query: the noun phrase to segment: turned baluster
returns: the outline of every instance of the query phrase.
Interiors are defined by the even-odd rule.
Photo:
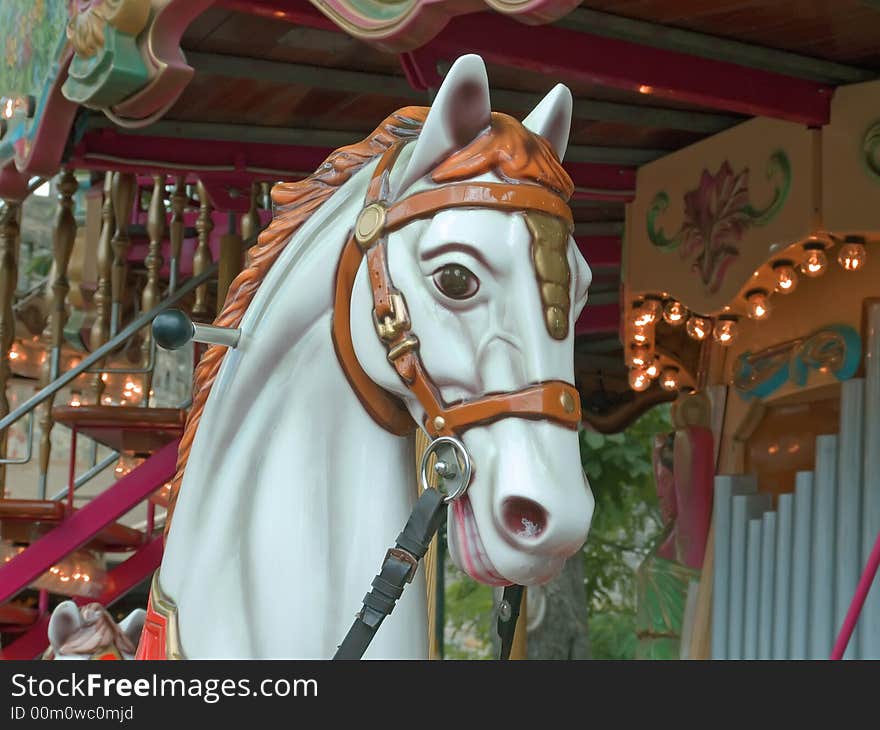
[[[242,268],[243,244],[242,237],[236,231],[236,221],[234,212],[229,212],[228,221],[228,231],[220,238],[220,253],[218,270],[217,299],[217,315],[222,311],[230,285]]]
[[[197,192],[200,203],[199,215],[195,225],[198,235],[198,242],[193,261],[193,275],[197,276],[205,271],[212,264],[212,258],[209,243],[210,234],[214,226],[211,215],[212,209],[204,184],[199,180],[197,187]],[[197,288],[195,294],[195,300],[192,312],[193,319],[197,321],[209,321],[212,316],[207,304],[208,286],[207,282]]]
[[[147,230],[149,238],[149,248],[145,263],[147,271],[147,280],[142,293],[141,307],[142,311],[148,311],[158,304],[160,296],[159,283],[159,276],[163,261],[161,253],[161,244],[165,229],[164,175],[153,175],[154,184],[148,214]],[[152,341],[151,328],[147,326],[144,330],[143,352],[144,366],[148,365],[151,359]],[[153,373],[151,371],[144,374],[143,405],[148,405]]]
[[[179,277],[179,265],[184,237],[184,214],[187,198],[184,176],[177,176],[175,185],[175,189],[171,197],[171,218],[169,228],[170,254],[169,293],[173,293],[177,288]]]
[[[6,391],[11,374],[9,355],[14,339],[15,329],[15,321],[13,309],[13,302],[17,279],[17,252],[20,240],[20,228],[18,220],[20,212],[20,204],[13,201],[6,201],[5,206],[0,216],[0,419],[9,413],[10,407]],[[0,456],[7,456],[8,429],[4,429],[0,435]],[[0,465],[0,497],[4,496],[5,480],[5,466]]]
[[[70,287],[67,276],[68,266],[76,235],[76,221],[74,215],[74,196],[78,187],[76,179],[71,171],[64,169],[61,174],[57,187],[59,206],[53,233],[53,247],[54,277],[51,285],[52,299],[48,325],[43,335],[50,345],[50,354],[43,372],[44,385],[50,383],[59,376],[64,327],[68,318],[66,299]],[[41,431],[39,493],[41,499],[45,499],[51,448],[51,433],[53,425],[51,412],[54,398],[50,397],[43,403],[40,421]]]
[[[131,244],[128,230],[135,190],[135,175],[117,172],[113,174],[112,194],[115,217],[115,232],[111,241],[113,255],[111,285],[111,303],[110,334],[111,338],[115,335],[119,328],[125,290],[127,273],[127,256]]]
[[[97,284],[94,296],[95,308],[95,320],[90,331],[90,349],[94,351],[108,341],[110,335],[111,275],[112,260],[113,256],[111,242],[115,227],[112,193],[112,185],[113,173],[108,171],[105,175],[104,183],[102,213],[102,226],[99,237],[96,254],[97,260]],[[105,386],[101,373],[94,373],[91,386],[94,393],[94,403],[100,405]],[[96,370],[103,368],[105,360],[96,365]]]
[[[249,210],[242,216],[241,223],[241,235],[243,240],[249,244],[253,243],[253,240],[260,231],[260,221],[258,209],[259,199],[261,188],[260,183],[252,183],[250,191]]]

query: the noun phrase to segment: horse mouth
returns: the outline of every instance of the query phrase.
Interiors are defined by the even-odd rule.
[[[489,558],[481,539],[469,498],[465,495],[452,503],[453,519],[455,535],[455,545],[464,570],[471,578],[485,584],[496,586],[506,586],[512,583],[499,573]]]

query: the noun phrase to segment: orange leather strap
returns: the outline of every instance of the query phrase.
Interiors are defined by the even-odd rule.
[[[386,203],[390,171],[403,145],[397,144],[388,149],[380,160],[369,185],[363,209],[342,254],[337,271],[333,321],[333,339],[339,361],[353,389],[371,417],[385,429],[400,436],[412,431],[414,424],[404,404],[372,381],[357,360],[351,337],[350,309],[353,286],[362,258],[366,254],[374,307],[373,316],[377,334],[388,350],[388,359],[425,411],[425,428],[430,436],[459,436],[468,428],[493,422],[506,417],[514,417],[549,420],[575,430],[581,421],[580,395],[573,385],[560,380],[535,384],[514,392],[490,394],[477,399],[447,404],[426,371],[419,355],[418,339],[412,331],[403,294],[393,287],[387,260],[387,234],[414,220],[429,217],[441,210],[458,207],[489,208],[508,211],[537,210],[558,217],[572,225],[571,210],[559,196],[540,186],[524,184],[472,183],[453,184],[416,193],[390,205]]]

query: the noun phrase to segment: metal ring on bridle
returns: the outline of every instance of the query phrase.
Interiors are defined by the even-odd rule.
[[[426,449],[422,457],[420,465],[420,483],[423,490],[432,488],[428,480],[428,464],[432,453],[437,455],[438,465],[442,465],[447,472],[441,476],[442,485],[446,488],[445,502],[449,503],[463,496],[468,489],[472,475],[472,464],[470,456],[463,443],[457,438],[446,436],[442,436],[433,440]]]

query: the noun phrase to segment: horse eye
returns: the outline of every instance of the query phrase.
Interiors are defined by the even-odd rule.
[[[433,275],[435,286],[444,294],[453,299],[465,299],[473,296],[479,288],[479,280],[470,270],[460,264],[447,264],[436,271]]]

